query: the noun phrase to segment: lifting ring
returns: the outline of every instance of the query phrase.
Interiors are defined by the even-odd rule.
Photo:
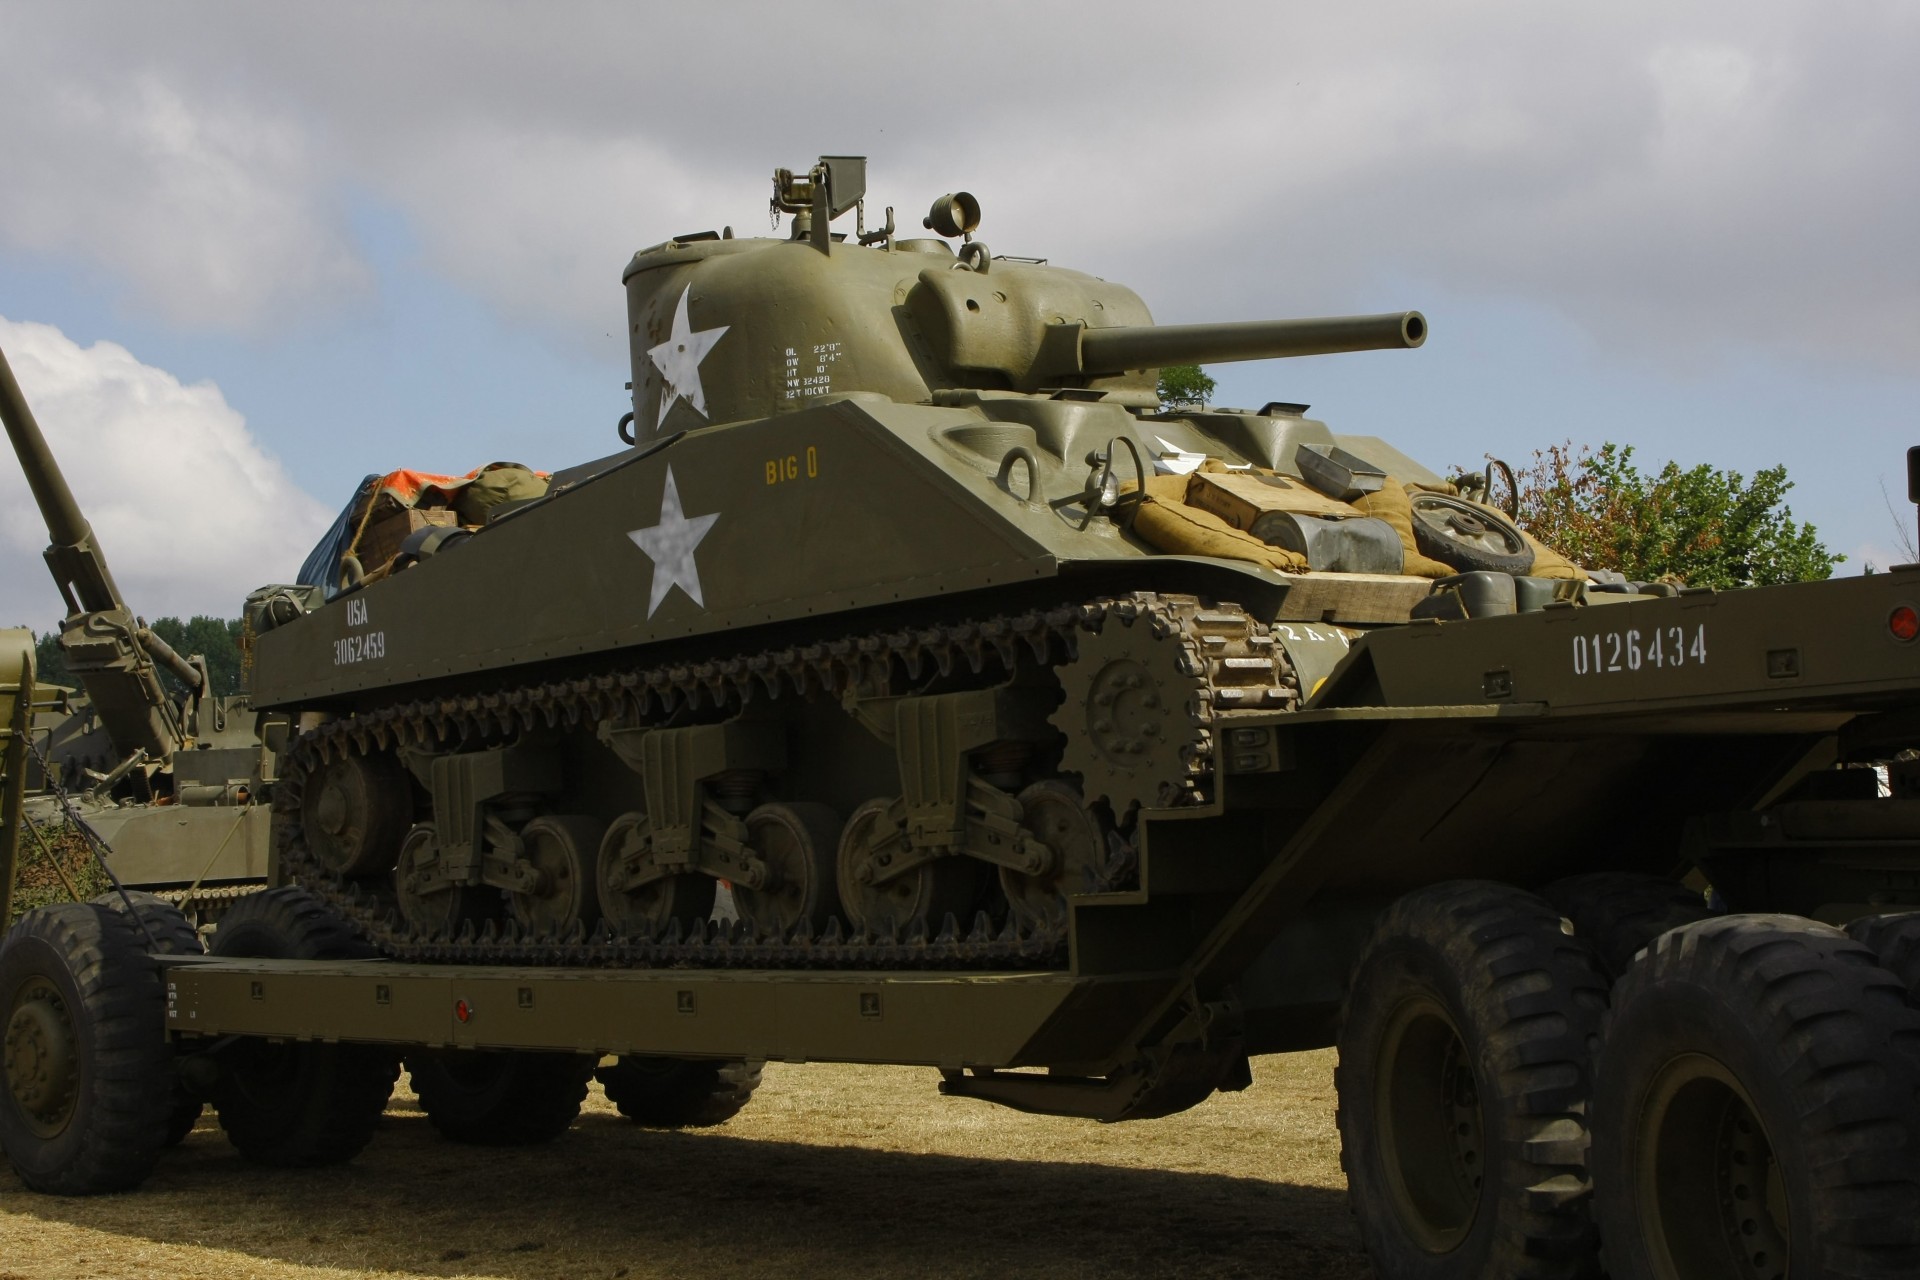
[[[997,484],[1012,495],[1011,475],[1015,462],[1025,462],[1028,478],[1028,495],[1023,501],[1030,506],[1035,505],[1040,499],[1037,459],[1031,449],[1022,445],[1011,448],[1001,461],[996,479]]]

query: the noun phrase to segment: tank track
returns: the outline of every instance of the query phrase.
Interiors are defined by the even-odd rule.
[[[1164,791],[1179,803],[1199,803],[1212,768],[1213,725],[1236,711],[1286,709],[1298,703],[1297,685],[1283,652],[1262,624],[1234,605],[1204,603],[1195,597],[1138,593],[951,624],[894,630],[701,662],[620,668],[597,674],[455,697],[420,699],[347,715],[303,732],[285,755],[273,795],[275,844],[282,873],[323,900],[386,956],[404,962],[583,967],[841,969],[1058,968],[1067,964],[1065,929],[1023,933],[1011,920],[996,932],[984,910],[968,925],[948,916],[931,936],[922,929],[903,937],[846,936],[837,917],[815,936],[803,926],[786,937],[751,938],[742,925],[713,922],[688,937],[677,922],[659,938],[627,938],[577,925],[567,937],[526,937],[513,922],[464,925],[458,936],[422,936],[410,930],[382,891],[337,875],[309,856],[298,823],[307,771],[334,756],[408,747],[436,749],[471,736],[506,736],[542,728],[590,729],[607,718],[640,725],[685,712],[730,710],[754,697],[840,695],[853,688],[888,688],[897,663],[912,680],[963,669],[982,674],[991,654],[1009,671],[1024,657],[1050,667],[1073,659],[1081,633],[1098,631],[1110,613],[1177,647],[1180,672],[1200,679],[1204,693],[1187,707],[1194,733]],[[1106,873],[1111,882],[1131,873],[1132,847],[1117,851]]]

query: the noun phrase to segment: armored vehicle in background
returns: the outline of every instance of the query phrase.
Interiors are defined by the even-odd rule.
[[[26,817],[43,825],[76,814],[112,849],[112,869],[121,883],[191,906],[194,915],[211,919],[237,896],[260,886],[266,877],[268,813],[264,802],[273,764],[256,731],[256,716],[244,696],[215,696],[204,657],[177,653],[128,607],[6,360],[0,353],[0,413],[50,535],[46,558],[66,608],[58,643],[84,692],[42,685],[33,709],[33,747],[25,758]],[[161,671],[171,674],[179,691],[168,691]]]
[[[244,1152],[280,1164],[348,1158],[368,1138],[398,1052],[441,1054],[423,1105],[450,1137],[522,1143],[564,1131],[596,1060],[623,1110],[684,1122],[739,1106],[759,1059],[922,1063],[952,1096],[1112,1121],[1164,1115],[1250,1082],[1250,1056],[1338,1043],[1343,1157],[1365,1241],[1382,1276],[1594,1276],[1603,1241],[1613,1275],[1903,1274],[1920,1264],[1920,928],[1920,838],[1908,761],[1920,731],[1920,570],[1735,593],[1600,580],[1382,439],[1335,434],[1301,406],[1162,412],[1153,372],[1163,365],[1421,346],[1421,314],[1159,327],[1125,286],[984,246],[972,196],[942,197],[918,240],[864,227],[864,161],[836,156],[774,180],[789,239],[687,234],[636,253],[625,272],[634,380],[619,453],[557,472],[543,497],[502,505],[465,537],[421,529],[380,577],[355,573],[327,603],[261,631],[252,694],[297,723],[274,792],[276,880],[216,958],[165,960],[166,1015],[153,1024]],[[20,1116],[67,1132],[149,1111],[160,1061],[113,1114],[18,1072],[0,1138],[33,1185],[77,1192],[138,1181],[158,1146],[91,1164]],[[73,954],[135,945],[102,915],[35,914],[0,948],[0,1003],[49,1046],[85,1041],[20,993],[58,988],[84,1013]],[[711,919],[724,880],[741,920]]]

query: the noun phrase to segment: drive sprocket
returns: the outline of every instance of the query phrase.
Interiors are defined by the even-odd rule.
[[[1058,669],[1065,697],[1050,721],[1067,736],[1062,769],[1081,775],[1086,800],[1106,799],[1120,822],[1136,807],[1168,807],[1205,802],[1212,777],[1217,715],[1238,710],[1288,708],[1298,703],[1297,684],[1285,655],[1264,626],[1235,605],[1213,605],[1194,597],[1141,593],[1108,601],[1089,609],[1074,657]]]

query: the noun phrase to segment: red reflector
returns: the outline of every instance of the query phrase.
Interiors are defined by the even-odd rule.
[[[473,1014],[473,1010],[466,1000],[462,999],[457,1001],[454,1010],[457,1020],[462,1023],[468,1022]]]
[[[1900,605],[1893,609],[1888,618],[1889,631],[1900,641],[1911,641],[1920,635],[1920,615],[1912,606]]]

